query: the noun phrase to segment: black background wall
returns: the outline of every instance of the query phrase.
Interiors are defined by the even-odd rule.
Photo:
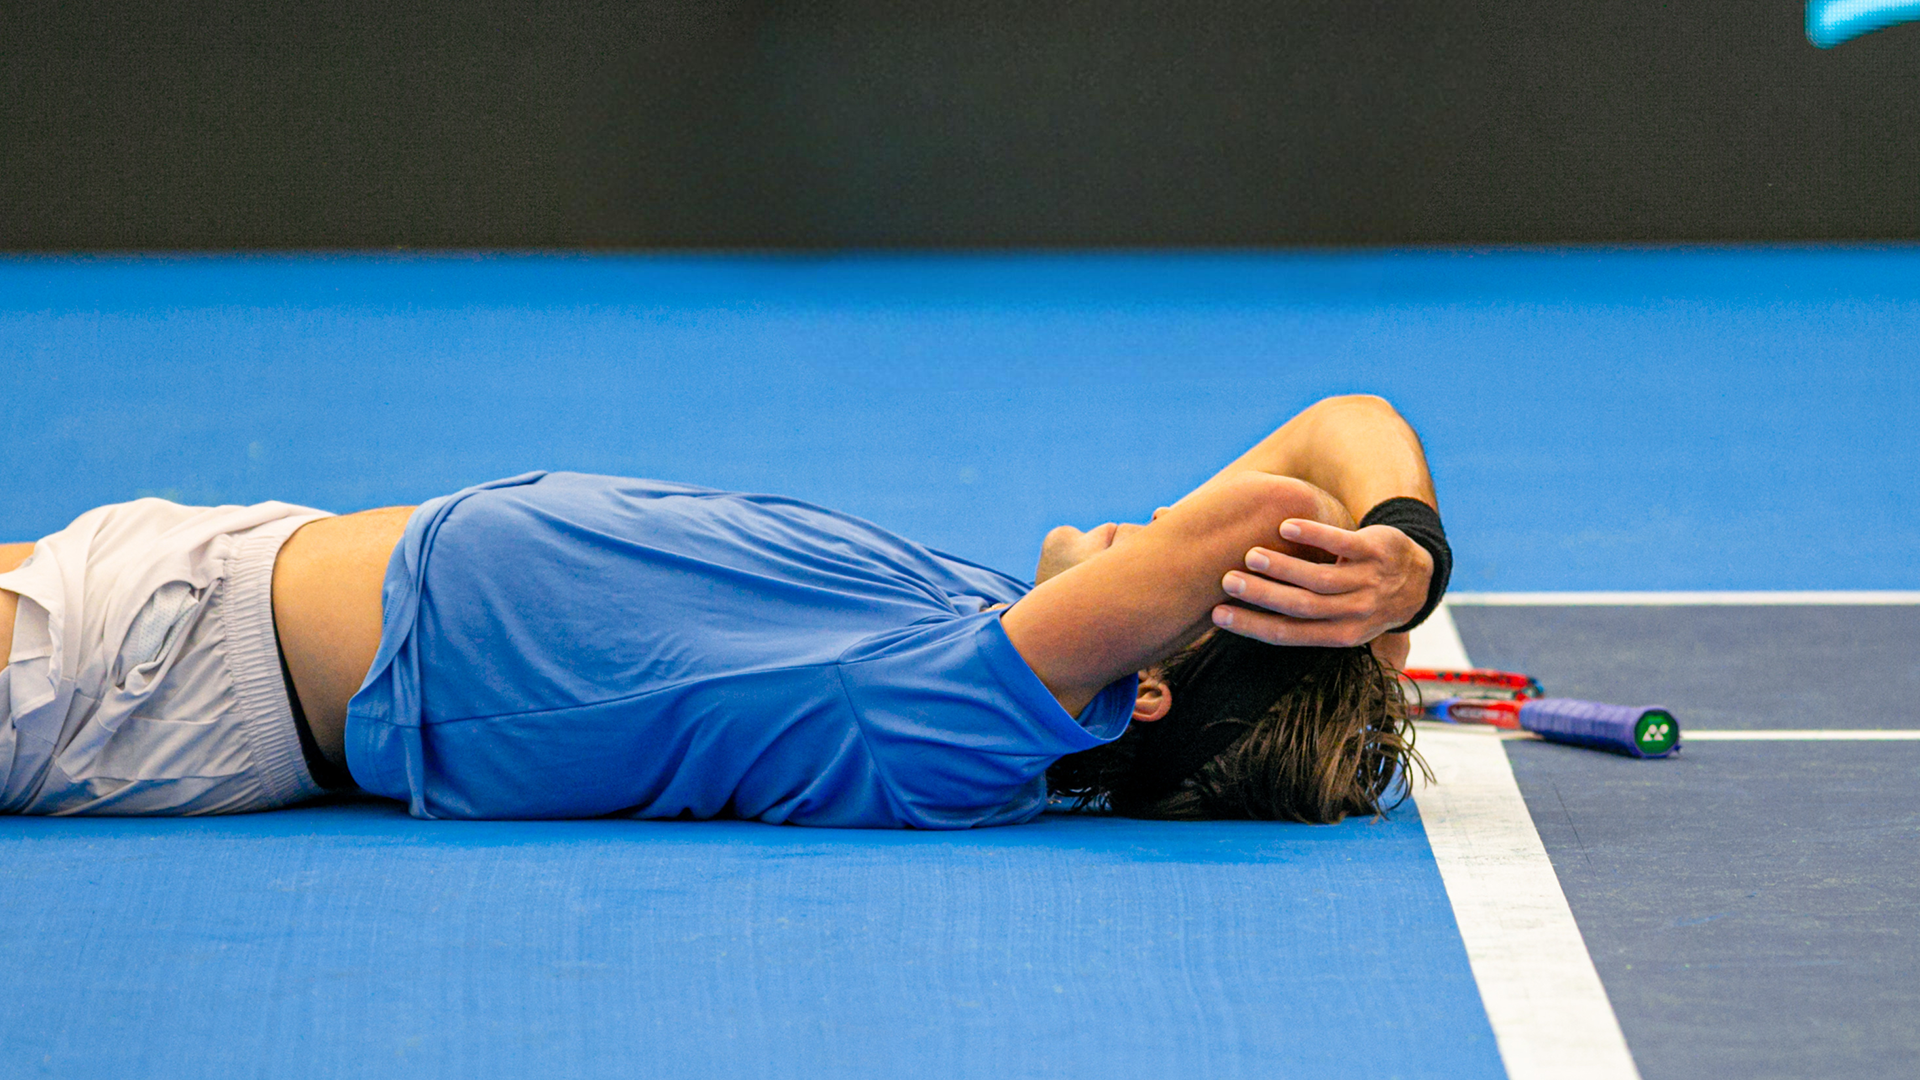
[[[1796,0],[1456,0],[1249,2],[758,2],[473,0],[40,4],[0,0],[0,247],[18,249],[441,246],[1219,245],[1898,238],[1920,237],[1920,25],[1895,28],[1823,52],[1807,45]]]

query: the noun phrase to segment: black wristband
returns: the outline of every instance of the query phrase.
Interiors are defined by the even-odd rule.
[[[1438,512],[1426,503],[1412,497],[1394,497],[1383,502],[1370,509],[1358,524],[1360,528],[1376,525],[1387,525],[1398,529],[1427,551],[1432,558],[1433,568],[1425,603],[1415,616],[1405,624],[1390,631],[1396,633],[1408,631],[1422,623],[1437,607],[1446,592],[1451,572],[1451,553]]]

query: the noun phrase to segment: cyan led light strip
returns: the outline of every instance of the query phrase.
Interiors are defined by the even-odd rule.
[[[1904,22],[1920,20],[1920,0],[1810,0],[1807,8],[1806,35],[1812,44],[1821,48],[1830,48],[1864,34]]]

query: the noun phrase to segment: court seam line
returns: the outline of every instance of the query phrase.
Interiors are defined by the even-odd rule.
[[[1682,742],[1693,741],[1920,741],[1920,729],[1683,729]],[[1423,738],[1428,733],[1504,741],[1542,741],[1531,732],[1487,725],[1456,723],[1429,718],[1416,720],[1416,729]]]
[[[1815,590],[1807,591],[1617,591],[1449,592],[1445,602],[1459,606],[1893,606],[1920,605],[1920,591],[1882,590]]]
[[[1640,1080],[1630,1050],[1513,773],[1501,740],[1421,725],[1418,745],[1438,783],[1416,785],[1413,793],[1507,1076],[1513,1080]],[[1410,666],[1471,666],[1451,617],[1431,618],[1415,632]]]
[[[1708,741],[1920,741],[1920,729],[1698,729],[1682,731],[1682,742],[1691,740]]]

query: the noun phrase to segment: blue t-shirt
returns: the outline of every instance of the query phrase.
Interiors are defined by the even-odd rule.
[[[1046,806],[1045,769],[1060,756],[1116,739],[1129,721],[1135,690],[1131,677],[1112,684],[1076,719],[1061,707],[1010,643],[991,604],[1016,601],[1029,586],[1005,575],[917,545],[863,521],[788,498],[723,492],[671,483],[564,473],[536,473],[466,489],[416,509],[386,571],[382,641],[369,674],[350,704],[346,738],[350,772],[366,791],[408,801],[415,815],[437,817],[729,816],[823,826],[954,828],[1028,821]]]

